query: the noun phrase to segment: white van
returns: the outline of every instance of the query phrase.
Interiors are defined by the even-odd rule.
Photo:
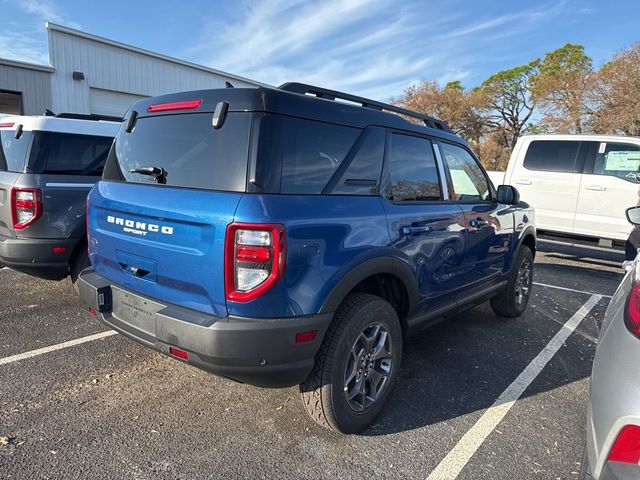
[[[608,241],[626,241],[632,227],[625,218],[625,209],[638,205],[640,181],[640,138],[633,137],[590,135],[537,135],[520,137],[513,151],[504,177],[496,172],[489,173],[495,185],[504,184],[514,185],[519,191],[522,199],[535,207],[537,228],[544,231],[580,236],[585,236]]]

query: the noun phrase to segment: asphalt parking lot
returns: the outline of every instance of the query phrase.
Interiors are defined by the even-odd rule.
[[[499,479],[577,479],[582,451],[589,377],[598,331],[607,303],[622,277],[620,253],[541,243],[536,265],[534,294],[525,315],[515,320],[498,319],[486,304],[437,326],[412,339],[406,347],[400,379],[385,410],[374,426],[360,435],[344,436],[325,431],[306,418],[295,389],[265,390],[234,383],[210,375],[153,352],[115,334],[44,353],[40,350],[107,330],[80,305],[68,282],[50,283],[4,269],[0,271],[0,478],[137,478],[141,479],[246,478],[424,478]],[[546,348],[560,341],[557,351]],[[549,363],[537,361],[548,353]]]

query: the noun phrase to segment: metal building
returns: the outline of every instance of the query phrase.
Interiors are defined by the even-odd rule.
[[[265,85],[259,82],[152,52],[48,22],[46,26],[48,34],[49,56],[50,65],[37,65],[0,58],[0,113],[17,114],[42,114],[47,108],[57,113],[62,112],[122,116],[133,102],[145,97],[186,90],[224,87],[226,80],[236,87]]]

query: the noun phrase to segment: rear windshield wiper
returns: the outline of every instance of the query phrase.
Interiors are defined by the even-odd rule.
[[[166,184],[166,179],[168,172],[162,168],[153,166],[142,166],[128,171],[131,173],[134,173],[151,176],[155,179],[157,183],[162,184]]]

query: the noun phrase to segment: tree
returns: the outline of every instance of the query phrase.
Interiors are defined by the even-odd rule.
[[[486,109],[481,95],[474,91],[465,91],[462,84],[458,81],[448,83],[442,89],[437,82],[433,81],[422,80],[419,84],[411,86],[405,89],[403,97],[393,102],[398,105],[411,110],[438,118],[448,124],[454,132],[471,142],[479,142],[482,135],[485,122],[483,115]]]
[[[534,81],[532,92],[534,99],[540,106],[545,114],[541,123],[545,124],[553,131],[560,133],[572,133],[579,134],[583,132],[583,124],[590,111],[587,104],[587,99],[593,79],[592,60],[585,54],[583,45],[567,44],[546,54],[540,65],[539,74]]]
[[[626,49],[619,51],[611,61],[602,66],[595,76],[595,80],[591,93],[591,101],[593,105],[592,127],[595,132],[606,134],[621,134],[633,136],[640,136],[640,42]]]
[[[510,151],[514,146],[521,132],[533,114],[535,103],[531,97],[530,92],[531,87],[538,73],[539,61],[535,60],[531,63],[496,73],[483,82],[479,89],[491,111],[489,124],[498,136],[494,136],[493,141],[502,145]]]

